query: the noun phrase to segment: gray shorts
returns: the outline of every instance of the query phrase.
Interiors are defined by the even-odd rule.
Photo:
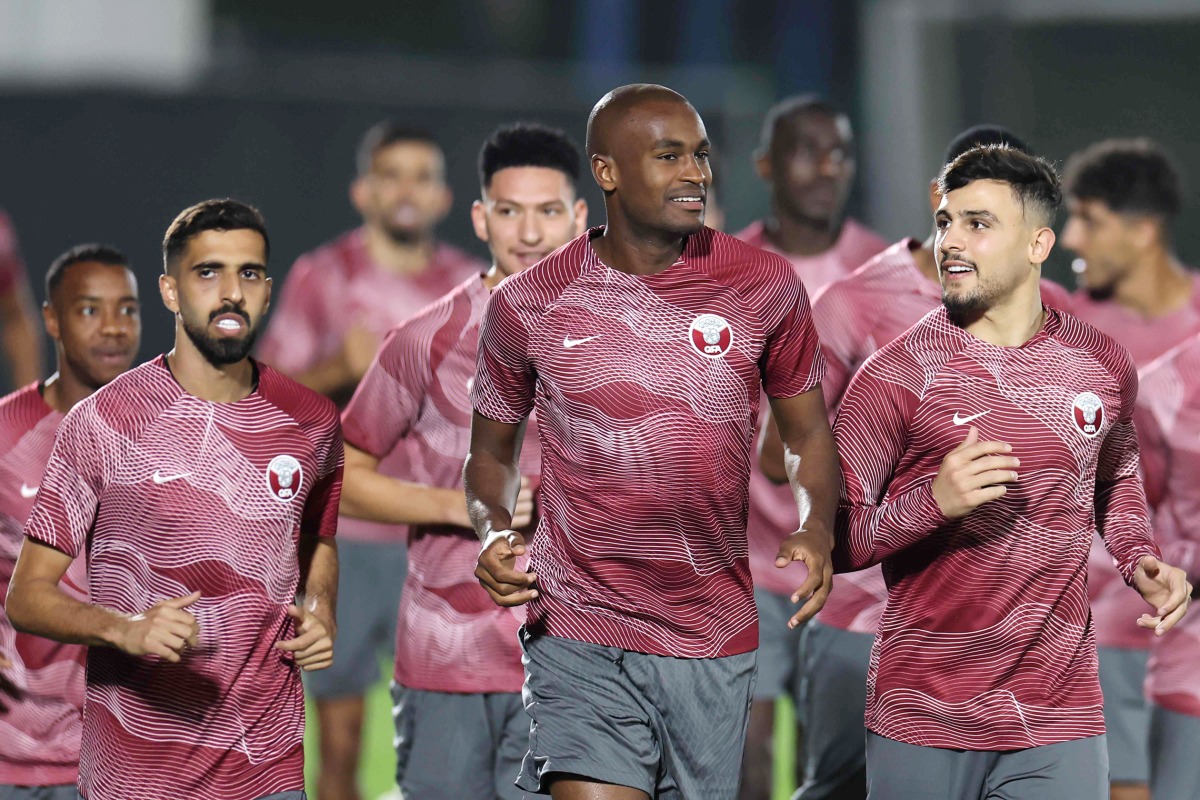
[[[892,740],[868,731],[866,740],[868,800],[929,800],[933,798],[953,798],[957,800],[1109,800],[1108,751],[1104,735],[1013,751],[968,751],[918,746]]]
[[[782,696],[788,696],[799,710],[800,682],[800,651],[803,626],[794,630],[787,628],[788,621],[800,606],[791,603],[790,597],[755,588],[754,595],[759,617],[759,638],[757,682],[754,697],[755,701],[772,701]]]
[[[1150,708],[1143,691],[1149,652],[1145,650],[1099,647],[1098,651],[1099,659],[1099,675],[1104,702],[1103,707],[1110,761],[1110,780],[1114,783],[1145,784],[1149,778],[1149,759],[1148,740],[1150,720]]]
[[[521,800],[522,794],[515,784],[528,745],[530,722],[525,712],[520,693],[456,694],[409,689],[392,683],[396,737],[394,741],[397,757],[396,780],[404,797],[420,800],[462,800],[466,798]]]
[[[45,786],[24,786],[0,784],[0,800],[75,800],[79,797],[77,786],[73,784],[65,784]]]
[[[364,695],[381,678],[380,655],[386,653],[389,663],[394,653],[396,624],[401,590],[407,569],[407,546],[402,543],[370,543],[347,540],[338,542],[339,572],[337,636],[334,647],[334,662],[328,669],[304,673],[305,684],[310,694],[317,699],[334,699]]]
[[[792,800],[822,800],[832,796],[863,797],[866,793],[865,707],[867,678],[874,635],[847,631],[814,621],[805,629],[803,650],[805,677],[802,696],[805,717],[808,724],[802,747],[803,783]]]
[[[635,788],[659,800],[734,800],[737,794],[746,733],[755,680],[755,652],[721,658],[691,659],[657,656],[544,635],[534,636],[522,631],[526,680],[522,696],[531,721],[529,748],[517,784],[530,793],[549,794],[549,779],[558,774],[577,775],[599,782]]]
[[[1149,780],[1152,797],[1156,800],[1200,800],[1200,760],[1197,756],[1197,744],[1200,740],[1200,718],[1171,711],[1151,704],[1150,742],[1150,776]]]

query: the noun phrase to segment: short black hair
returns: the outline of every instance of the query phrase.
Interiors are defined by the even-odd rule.
[[[1063,199],[1058,176],[1054,168],[1048,161],[1004,144],[990,144],[971,148],[946,165],[938,179],[938,190],[943,196],[978,180],[993,180],[1008,183],[1020,202],[1024,214],[1032,210],[1039,215],[1044,225],[1052,225]]]
[[[57,257],[48,268],[45,279],[46,302],[53,302],[53,297],[65,277],[66,271],[75,264],[89,262],[129,268],[129,260],[121,251],[109,245],[98,243],[86,243],[72,247]]]
[[[361,140],[356,153],[356,166],[359,177],[370,172],[374,156],[381,150],[399,142],[415,142],[427,144],[441,151],[441,145],[430,131],[421,128],[403,125],[391,120],[384,120],[374,124],[366,131]]]
[[[948,164],[972,148],[984,145],[1006,145],[1019,151],[1033,154],[1027,143],[1007,128],[999,125],[981,124],[967,129],[958,134],[948,145],[943,157],[942,164]]]
[[[1148,138],[1106,140],[1094,144],[1069,158],[1065,167],[1064,182],[1068,196],[1081,200],[1100,200],[1114,212],[1155,216],[1167,221],[1173,220],[1182,210],[1184,192],[1181,172],[1173,158],[1156,142]]]
[[[544,167],[558,170],[566,175],[574,186],[578,181],[580,174],[581,155],[577,145],[561,130],[535,123],[521,122],[496,128],[481,147],[478,158],[478,171],[481,187],[488,188],[496,172],[510,167]]]
[[[171,223],[164,237],[162,247],[164,262],[164,271],[169,271],[170,267],[185,250],[188,242],[199,233],[210,230],[226,231],[239,230],[253,230],[263,238],[265,255],[269,257],[270,244],[265,221],[259,210],[251,205],[228,198],[207,200],[196,204],[179,213]]]
[[[845,112],[817,93],[806,93],[785,98],[773,105],[765,115],[760,134],[760,152],[765,153],[771,150],[780,123],[799,115],[810,113],[819,113],[834,117],[849,117]]]

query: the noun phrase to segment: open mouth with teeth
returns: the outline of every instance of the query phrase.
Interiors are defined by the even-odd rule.
[[[703,211],[705,207],[705,198],[701,195],[690,195],[670,198],[672,203],[681,206],[690,211]]]

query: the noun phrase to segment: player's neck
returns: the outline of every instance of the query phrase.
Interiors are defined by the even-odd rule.
[[[835,246],[840,235],[843,223],[840,219],[836,221],[825,221],[787,215],[776,207],[764,221],[764,237],[777,250],[788,255],[807,257],[819,255],[829,250]]]
[[[980,340],[999,347],[1019,347],[1034,337],[1045,324],[1045,313],[1041,302],[1039,281],[1035,280],[1032,284],[1019,287],[1007,297],[984,311],[961,318],[959,322],[966,331]]]
[[[368,255],[373,263],[386,271],[403,275],[415,275],[423,273],[428,267],[434,251],[434,241],[431,235],[407,241],[398,241],[376,226],[368,224],[365,228],[365,242]]]
[[[168,367],[175,379],[184,390],[197,398],[211,402],[225,403],[236,402],[249,396],[254,389],[255,372],[253,364],[249,358],[227,365],[218,366],[213,364],[199,352],[181,329],[177,334],[175,347],[166,357]]]
[[[59,362],[60,366],[53,375],[44,382],[42,394],[44,400],[49,407],[62,414],[66,414],[78,403],[92,394],[95,388],[83,382],[69,369],[63,371],[61,364],[63,360],[60,355]]]
[[[498,284],[504,280],[508,275],[501,271],[494,261],[488,271],[481,276],[482,281],[486,289],[490,292],[495,289]]]
[[[666,270],[680,258],[686,237],[672,233],[637,225],[621,217],[614,219],[611,213],[603,233],[591,240],[593,248],[601,261],[611,268],[634,275],[652,275]]]
[[[1114,288],[1113,301],[1145,318],[1152,319],[1168,315],[1183,308],[1190,302],[1193,291],[1193,283],[1185,268],[1169,250],[1157,249],[1120,280]]]

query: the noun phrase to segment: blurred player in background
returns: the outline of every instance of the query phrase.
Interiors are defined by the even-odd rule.
[[[366,132],[357,155],[358,174],[349,193],[364,225],[300,257],[289,272],[258,354],[265,362],[342,405],[364,374],[387,332],[467,279],[488,269],[485,263],[435,238],[435,229],[451,209],[452,195],[446,183],[444,153],[431,134],[383,121]],[[397,610],[406,567],[404,529],[360,519],[345,519],[339,525],[339,557],[346,582],[341,588],[342,603],[356,611],[342,621],[333,668],[307,677],[307,688],[316,700],[321,760],[318,794],[321,800],[351,800],[355,797],[366,690],[380,678],[380,657],[391,660]],[[380,473],[405,478],[409,465],[402,451],[380,461]]]
[[[529,721],[519,696],[523,681],[517,612],[495,605],[473,576],[480,544],[470,525],[462,483],[462,465],[470,442],[471,406],[468,392],[475,375],[480,320],[491,291],[504,279],[533,265],[586,230],[587,206],[576,194],[581,161],[578,149],[563,132],[533,124],[499,127],[483,145],[479,158],[481,197],[471,208],[476,235],[490,247],[494,263],[487,273],[475,276],[392,331],[342,416],[347,445],[342,514],[410,527],[409,568],[398,617],[394,685],[398,786],[408,800],[460,800],[464,798],[521,798],[514,783],[529,743]],[[539,465],[536,431],[531,422],[521,455],[522,486],[512,526],[527,529],[533,515],[531,479],[537,477]],[[411,482],[378,474],[381,459],[402,451],[411,465]]]
[[[0,345],[6,358],[12,385],[18,387],[25,386],[39,379],[42,373],[42,341],[24,263],[20,255],[15,230],[8,216],[0,209]]]
[[[159,283],[163,302],[176,318],[175,349],[118,377],[75,407],[63,420],[34,504],[6,603],[14,628],[68,643],[90,645],[78,788],[86,800],[204,796],[216,800],[303,799],[304,698],[299,671],[325,669],[331,660],[337,580],[335,533],[342,468],[342,441],[336,407],[329,401],[248,356],[269,304],[267,228],[257,210],[232,200],[212,200],[186,209],[172,222],[163,241],[164,271]],[[58,586],[74,559],[85,554],[90,602],[81,602]]]
[[[1070,216],[1063,232],[1063,243],[1079,257],[1081,288],[1073,301],[1073,313],[1124,345],[1140,368],[1200,330],[1200,284],[1175,254],[1171,227],[1182,206],[1183,194],[1180,175],[1171,158],[1151,139],[1101,141],[1070,158],[1064,176]],[[1142,609],[1141,600],[1126,590],[1099,538],[1093,544],[1089,584],[1099,651],[1114,800],[1147,799],[1149,710],[1142,687],[1152,634],[1134,623]]]
[[[788,258],[811,298],[832,280],[847,275],[885,247],[887,243],[856,220],[847,218],[845,211],[856,173],[854,134],[848,116],[813,94],[784,99],[767,112],[756,157],[757,174],[771,187],[771,209],[769,215],[735,235],[744,241]],[[774,567],[779,544],[798,524],[794,500],[788,486],[773,486],[755,469],[750,478],[749,546],[756,601],[761,619],[759,673],[746,748],[742,800],[764,800],[771,795],[775,700],[786,693],[799,705],[799,646],[801,631],[785,625],[792,613],[790,601],[795,579]]]
[[[124,255],[105,245],[85,244],[68,250],[54,261],[46,274],[43,313],[46,330],[55,343],[57,370],[48,380],[30,384],[0,400],[0,601],[2,605],[24,536],[24,528],[63,416],[76,404],[129,368],[138,352],[141,329],[137,283]],[[84,694],[85,648],[17,633],[0,609],[0,797],[13,800],[76,800]],[[62,586],[76,600],[87,601],[87,577],[83,559],[74,560],[63,577]]]
[[[495,600],[506,607],[530,603],[524,633],[526,710],[533,719],[520,787],[558,799],[735,798],[754,679],[758,628],[744,534],[751,449],[764,385],[781,421],[804,527],[776,545],[780,567],[801,559],[811,570],[792,600],[808,599],[789,621],[794,627],[816,611],[828,593],[826,551],[836,483],[835,459],[819,386],[822,364],[803,286],[786,260],[703,227],[710,147],[702,121],[684,97],[662,86],[632,85],[609,92],[591,112],[587,141],[593,176],[604,192],[608,225],[593,230],[494,290],[483,320],[473,398],[475,410],[465,481],[473,522],[484,545],[476,574]],[[530,551],[530,572],[517,563],[527,547],[511,521],[519,487],[518,457],[524,424],[536,405],[542,464],[538,530]]]

